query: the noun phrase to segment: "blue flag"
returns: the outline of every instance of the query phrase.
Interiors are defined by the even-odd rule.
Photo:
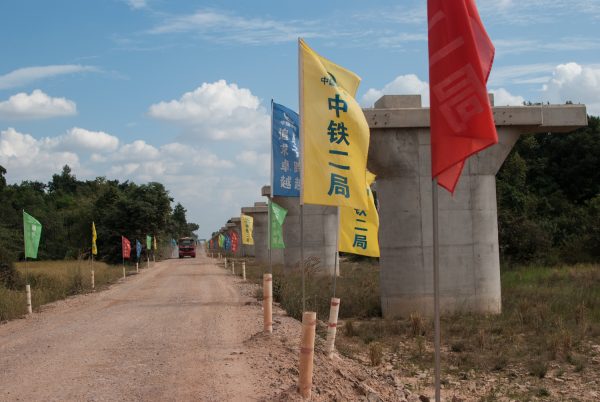
[[[142,247],[142,245],[139,240],[136,239],[136,249],[137,259],[139,260],[141,255]]]
[[[273,175],[272,192],[274,196],[300,197],[300,164],[299,117],[297,113],[279,104],[272,102],[272,171]]]

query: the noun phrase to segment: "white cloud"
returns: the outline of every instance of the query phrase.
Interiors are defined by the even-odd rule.
[[[234,83],[229,84],[223,80],[212,83],[204,83],[194,91],[183,94],[180,99],[166,102],[160,102],[150,106],[148,114],[155,118],[180,124],[189,129],[188,135],[195,137],[208,138],[217,140],[254,139],[264,136],[268,133],[269,117],[264,108],[260,106],[260,100],[247,89],[240,88]]]
[[[75,168],[79,168],[80,164],[78,155],[72,152],[58,151],[47,141],[43,140],[38,140],[28,134],[20,133],[13,128],[9,128],[0,132],[0,165],[6,168],[12,181],[31,180],[49,180],[52,173],[58,173],[65,164]]]
[[[133,161],[142,161],[153,160],[161,156],[158,149],[142,140],[136,140],[131,143],[123,145],[114,155],[114,160]]]
[[[361,100],[361,104],[366,107],[371,107],[382,95],[412,95],[417,94],[421,95],[423,106],[429,106],[429,86],[427,82],[420,80],[415,74],[409,74],[407,75],[401,75],[397,77],[391,82],[387,84],[381,89],[370,88],[363,96]]]
[[[494,94],[494,106],[517,106],[522,105],[525,100],[522,96],[516,95],[512,95],[510,92],[503,88],[497,89],[492,89],[488,91]]]
[[[214,10],[200,10],[192,14],[170,17],[149,31],[150,34],[196,33],[204,38],[219,42],[232,42],[256,45],[262,45],[266,43],[282,43],[296,41],[298,37],[308,38],[318,36],[315,32],[316,24],[310,21],[302,20],[274,20],[262,18],[246,18]]]
[[[101,72],[97,67],[81,65],[50,65],[48,66],[37,66],[21,68],[0,76],[0,89],[8,89],[26,85],[38,80],[61,75],[70,74],[89,72]]]
[[[0,119],[14,120],[21,119],[37,119],[76,115],[77,113],[76,103],[65,98],[54,98],[49,96],[37,88],[31,94],[21,93],[11,96],[8,100],[0,102]]]
[[[552,73],[552,77],[542,88],[542,94],[545,100],[556,103],[563,103],[567,101],[571,101],[575,103],[586,103],[589,114],[600,115],[600,68],[592,66],[583,66],[573,62],[557,65]]]
[[[252,150],[244,150],[236,155],[236,160],[242,164],[255,168],[264,175],[270,175],[270,166],[271,162],[270,157],[270,153],[262,153]]]
[[[67,133],[61,136],[48,140],[49,143],[53,144],[57,148],[78,151],[109,152],[115,151],[119,145],[119,139],[115,136],[106,133],[101,131],[92,131],[77,127],[75,127],[68,130]]]

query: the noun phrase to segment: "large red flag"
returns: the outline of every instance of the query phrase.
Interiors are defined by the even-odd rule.
[[[428,0],[428,21],[431,137],[432,167],[432,177],[438,177],[438,184],[453,193],[463,168],[464,162],[468,157],[498,142],[490,102],[487,94],[486,85],[494,57],[495,49],[486,32],[477,10],[474,0]]]
[[[122,236],[122,254],[123,258],[130,258],[131,249],[131,245],[129,240],[126,238]]]

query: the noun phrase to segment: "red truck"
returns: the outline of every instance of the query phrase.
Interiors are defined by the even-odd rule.
[[[195,240],[189,237],[183,237],[185,238],[180,238],[178,242],[178,246],[179,258],[183,258],[187,256],[194,258],[196,257]]]

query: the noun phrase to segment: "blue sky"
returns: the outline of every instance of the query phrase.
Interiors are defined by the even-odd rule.
[[[271,99],[297,110],[297,37],[302,36],[318,53],[356,72],[363,79],[357,98],[367,108],[382,94],[421,93],[428,103],[425,1],[232,1],[114,0],[90,1],[73,0],[1,1],[0,50],[0,164],[8,169],[8,181],[35,180],[46,181],[66,163],[81,180],[100,176],[140,182],[163,181],[175,199],[189,210],[189,219],[200,224],[200,237],[205,237],[245,206],[261,200],[259,188],[269,180],[269,107]],[[520,104],[523,100],[586,103],[590,114],[600,115],[600,0],[478,0],[478,7],[497,52],[488,87],[496,96],[496,104]]]

